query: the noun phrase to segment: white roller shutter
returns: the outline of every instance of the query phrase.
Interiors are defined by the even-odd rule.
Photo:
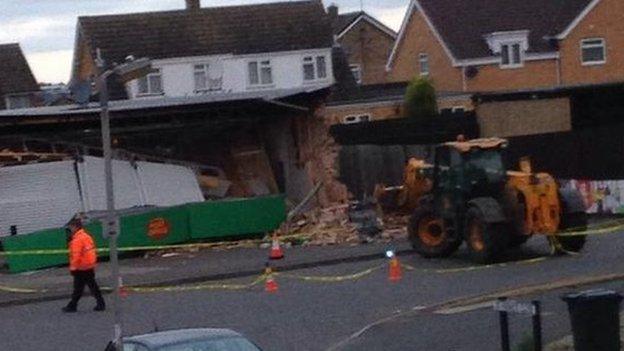
[[[82,205],[73,161],[61,161],[63,162],[46,163],[0,168],[0,236],[6,236],[10,234],[10,225],[17,225],[18,234],[24,234],[43,229],[63,226],[76,213],[82,211]]]
[[[137,162],[138,177],[143,188],[147,205],[168,206],[178,205],[193,202],[203,201],[204,199],[195,174],[192,170],[186,167],[172,165],[142,162]]]
[[[102,210],[106,209],[104,166],[103,159],[94,157],[85,157],[83,162],[78,163],[81,185],[85,204],[87,211]],[[142,198],[141,189],[137,176],[136,171],[129,162],[123,161],[113,160],[113,178],[115,206],[116,209],[123,209],[145,205]]]

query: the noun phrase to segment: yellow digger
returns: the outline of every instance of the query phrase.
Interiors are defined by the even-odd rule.
[[[561,190],[553,177],[546,173],[533,173],[529,159],[524,157],[520,162],[519,170],[506,170],[503,161],[503,155],[508,143],[505,139],[489,138],[444,143],[435,147],[435,160],[433,166],[419,160],[410,160],[405,170],[404,185],[398,189],[398,204],[413,211],[408,228],[410,241],[417,252],[426,257],[444,257],[454,253],[464,240],[474,260],[484,263],[494,260],[507,248],[523,244],[527,239],[536,234],[546,235],[557,242],[559,248],[566,251],[581,251],[586,239],[585,235],[557,236],[563,230],[585,231],[587,224],[584,202],[578,191]],[[382,199],[388,193],[377,189],[376,195]]]

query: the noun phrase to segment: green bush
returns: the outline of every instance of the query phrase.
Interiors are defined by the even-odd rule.
[[[431,81],[425,78],[414,78],[409,84],[406,90],[405,99],[404,117],[409,118],[416,118],[422,120],[429,120],[434,118],[438,113],[438,109],[435,89],[432,84]]]
[[[514,347],[514,351],[534,351],[534,343],[533,336],[528,334],[524,334],[523,338],[522,336],[521,342]]]

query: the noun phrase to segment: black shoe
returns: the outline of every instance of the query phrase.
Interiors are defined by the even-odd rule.
[[[65,313],[73,313],[77,312],[77,308],[75,307],[66,306],[62,308],[62,311]]]
[[[93,310],[97,312],[98,311],[105,311],[106,308],[105,305],[97,305]]]

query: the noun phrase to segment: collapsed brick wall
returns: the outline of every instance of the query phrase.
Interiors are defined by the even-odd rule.
[[[334,140],[329,131],[330,125],[325,117],[326,112],[326,108],[324,104],[319,104],[312,115],[305,118],[298,119],[297,121],[300,127],[300,151],[302,159],[306,164],[307,171],[313,183],[317,184],[322,181],[324,186],[320,190],[317,197],[319,206],[324,208],[347,203],[349,199],[349,194],[345,185],[339,181],[339,176],[338,157],[340,149],[340,145]]]

